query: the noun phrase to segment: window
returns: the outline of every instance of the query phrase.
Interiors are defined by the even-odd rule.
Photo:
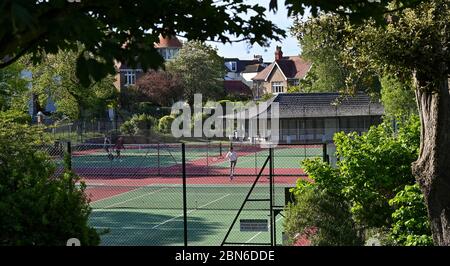
[[[234,62],[230,62],[231,67],[231,71],[233,71],[233,72],[237,71],[237,63],[233,61]]]
[[[272,82],[272,93],[280,93],[284,92],[284,89],[283,82]]]
[[[293,79],[291,82],[292,86],[298,86],[300,84],[299,79]]]
[[[124,72],[125,80],[125,86],[135,85],[136,83],[136,71],[134,70],[128,70]]]

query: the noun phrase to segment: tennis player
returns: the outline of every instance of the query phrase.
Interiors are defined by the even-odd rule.
[[[121,159],[121,150],[125,148],[124,146],[124,142],[123,137],[119,137],[116,143],[115,149],[116,149],[117,158],[120,159]]]
[[[235,168],[237,161],[238,156],[236,152],[233,149],[233,147],[230,147],[230,149],[228,153],[226,154],[225,158],[228,158],[230,161],[230,180],[233,180],[235,169]]]

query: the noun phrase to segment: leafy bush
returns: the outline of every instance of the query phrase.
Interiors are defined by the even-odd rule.
[[[0,121],[5,122],[3,123],[9,122],[13,122],[22,124],[26,124],[31,122],[31,118],[29,114],[20,111],[14,110],[7,110],[9,111],[0,112]]]
[[[120,131],[125,134],[134,135],[148,135],[157,124],[157,120],[153,117],[149,115],[143,114],[139,114],[141,115],[135,115],[131,117],[131,119],[123,123],[120,128]]]
[[[337,155],[340,159],[337,165],[339,173],[339,177],[336,182],[340,183],[342,195],[352,203],[352,212],[357,222],[369,227],[378,227],[389,226],[392,221],[392,209],[387,202],[398,192],[403,189],[405,185],[412,185],[415,181],[411,169],[411,163],[417,159],[419,143],[417,137],[420,131],[420,126],[416,117],[409,122],[401,126],[398,133],[394,132],[390,124],[384,124],[372,128],[361,136],[354,133],[349,134],[337,133],[334,137]]]
[[[169,115],[170,113],[170,108],[162,107],[158,105],[156,105],[150,102],[140,102],[133,104],[132,108],[131,108],[133,112],[141,114],[146,114],[152,116],[156,118],[161,118],[162,116]]]
[[[163,116],[159,121],[158,128],[160,132],[165,133],[169,133],[171,132],[171,128],[172,122],[173,122],[175,118],[173,116],[167,115],[165,116]]]
[[[270,100],[274,95],[271,93],[265,93],[267,94],[263,94],[261,97],[261,100],[266,101]]]
[[[88,226],[88,217],[91,211],[88,200],[85,194],[85,186],[82,182],[80,187],[77,187],[78,177],[69,171],[59,176],[55,176],[55,166],[44,152],[37,150],[43,132],[32,127],[0,120],[0,177],[0,221],[0,245],[66,245],[68,238],[78,238],[83,245],[98,245],[100,240],[96,230]]]
[[[300,192],[296,194],[296,204],[289,204],[287,208],[286,215],[284,222],[284,227],[289,239],[290,245],[298,245],[300,241],[307,245],[321,246],[362,245],[362,240],[358,235],[352,216],[348,202],[342,200],[331,194],[312,185],[305,185]]]
[[[302,167],[314,183],[299,180],[294,191],[298,197],[308,197],[302,194],[313,186],[316,194],[331,197],[340,202],[345,202],[350,208],[351,218],[359,229],[366,231],[377,229],[384,231],[390,231],[394,242],[402,245],[427,244],[430,236],[425,223],[427,217],[423,201],[418,190],[413,194],[410,188],[415,182],[411,169],[411,164],[418,156],[420,126],[419,119],[413,116],[409,120],[402,124],[397,133],[388,122],[372,128],[361,136],[355,133],[346,134],[342,133],[335,134],[334,139],[336,146],[336,155],[339,159],[335,168],[317,159],[303,160]],[[302,212],[296,215],[310,215],[311,211],[300,200],[297,204],[303,205],[297,209],[289,209],[289,211]],[[334,217],[333,211],[329,208],[331,217]],[[406,188],[407,192],[401,192]],[[313,222],[308,220],[309,225]],[[301,231],[304,227],[297,229]]]
[[[431,236],[431,230],[423,195],[417,183],[413,185],[408,185],[393,198],[388,203],[396,208],[392,214],[393,222],[390,234],[391,238],[394,240],[395,244],[409,246],[416,246],[433,245],[433,240]]]

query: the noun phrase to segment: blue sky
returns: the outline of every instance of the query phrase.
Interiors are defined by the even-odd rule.
[[[254,55],[262,55],[265,62],[273,62],[275,49],[277,45],[282,47],[283,54],[287,56],[290,55],[298,55],[301,50],[296,39],[291,37],[288,29],[292,24],[293,20],[287,16],[287,10],[284,5],[284,1],[280,0],[278,2],[278,10],[275,14],[273,11],[266,10],[266,19],[270,20],[280,28],[286,30],[287,37],[279,42],[271,41],[270,47],[262,47],[256,44],[249,49],[246,42],[241,42],[228,44],[214,43],[209,42],[210,45],[218,48],[218,55],[225,57],[236,57],[242,59],[252,59]],[[269,4],[269,0],[259,1],[251,0],[244,2],[252,4],[258,3],[268,9]]]

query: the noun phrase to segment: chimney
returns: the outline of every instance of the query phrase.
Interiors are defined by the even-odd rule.
[[[281,49],[281,46],[276,46],[275,56],[275,60],[279,60],[283,58],[283,53]]]

